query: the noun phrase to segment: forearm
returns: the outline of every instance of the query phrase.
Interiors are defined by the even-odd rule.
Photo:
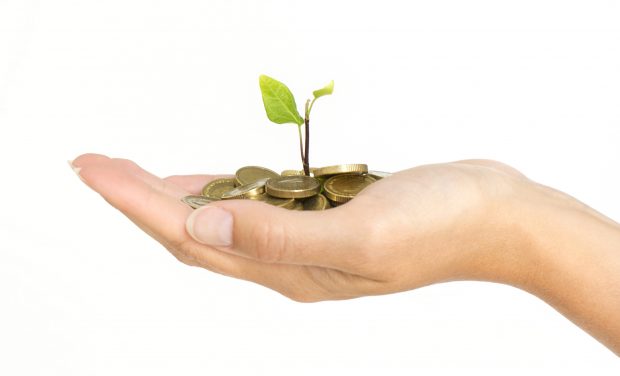
[[[575,200],[556,191],[553,198],[538,206],[532,211],[538,214],[531,218],[533,246],[527,252],[530,260],[528,269],[521,272],[527,277],[519,281],[524,288],[547,302],[572,321],[592,335],[620,356],[620,225]]]

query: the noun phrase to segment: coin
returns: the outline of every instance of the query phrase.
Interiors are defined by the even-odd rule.
[[[236,172],[235,177],[237,185],[244,185],[255,182],[260,179],[269,178],[279,177],[280,175],[273,171],[263,167],[255,166],[247,166],[241,168]]]
[[[326,197],[321,194],[319,194],[306,199],[303,202],[303,210],[325,210],[330,208],[330,204]]]
[[[248,198],[262,194],[265,192],[265,186],[266,182],[270,180],[270,178],[263,178],[251,183],[239,186],[232,189],[222,194],[222,199],[233,199]]]
[[[194,195],[190,195],[182,198],[181,201],[185,203],[191,207],[195,209],[206,205],[214,201],[218,201],[219,199],[209,197]]]
[[[352,174],[350,173],[360,174],[368,172],[368,166],[365,164],[343,164],[341,165],[336,165],[317,168],[314,170],[313,175],[314,177],[318,177],[330,175],[343,174]]]
[[[392,173],[379,171],[373,170],[369,170],[367,174],[368,175],[376,179],[377,180],[379,180],[383,178],[388,177],[392,175]]]
[[[281,172],[281,176],[296,176],[305,175],[304,171],[300,170],[285,170]]]
[[[266,184],[265,189],[266,193],[272,196],[282,198],[305,198],[313,196],[319,193],[321,187],[319,182],[314,178],[305,175],[303,176],[282,176],[275,178],[269,179]]]
[[[219,199],[248,199],[260,201],[276,206],[293,210],[323,210],[341,205],[349,201],[363,189],[370,184],[380,179],[390,176],[388,172],[369,170],[366,164],[343,164],[318,168],[310,167],[311,176],[306,176],[303,170],[285,170],[279,175],[273,171],[263,167],[253,166],[242,167],[236,173],[235,178],[227,178],[215,179],[204,186],[202,190],[202,196],[187,196],[181,200],[195,209]]]
[[[280,198],[274,197],[265,193],[250,198],[253,200],[261,201],[274,206],[290,209],[294,209],[297,205],[296,199],[290,198]]]
[[[235,178],[220,178],[212,181],[208,183],[203,187],[202,191],[202,195],[205,196],[217,198],[222,198],[222,194],[229,191],[235,187]]]
[[[327,198],[336,203],[342,203],[347,202],[357,195],[362,189],[376,181],[375,179],[367,175],[344,174],[340,175],[337,175],[330,178],[324,183],[324,193]]]

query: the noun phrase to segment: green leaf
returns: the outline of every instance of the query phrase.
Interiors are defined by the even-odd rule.
[[[325,95],[330,95],[333,93],[334,85],[334,81],[332,80],[331,82],[321,89],[314,91],[313,94],[315,99]]]
[[[298,112],[296,104],[293,95],[286,85],[272,78],[265,75],[259,75],[259,83],[262,95],[264,105],[267,116],[271,121],[278,124],[292,123],[300,125],[305,122]]]

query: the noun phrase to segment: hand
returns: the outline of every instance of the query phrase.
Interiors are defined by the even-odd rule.
[[[343,299],[408,290],[439,282],[468,279],[493,281],[511,284],[537,294],[584,327],[583,320],[599,320],[601,333],[589,325],[588,329],[605,342],[617,347],[620,340],[620,319],[610,326],[614,304],[620,303],[618,280],[612,278],[615,294],[601,307],[591,310],[581,304],[594,295],[585,287],[600,282],[600,273],[584,282],[569,278],[575,286],[569,293],[563,277],[575,265],[562,262],[556,251],[558,242],[545,242],[550,233],[553,240],[568,239],[573,230],[561,231],[566,226],[589,224],[598,231],[615,223],[569,196],[534,182],[507,165],[487,160],[472,160],[421,166],[402,171],[369,186],[349,203],[326,211],[314,212],[291,211],[250,200],[219,201],[194,211],[179,201],[182,196],[198,193],[207,182],[220,176],[199,175],[158,178],[129,161],[88,154],[79,157],[73,163],[83,181],[164,246],[182,262],[226,275],[259,283],[297,301],[308,302],[332,299]],[[585,266],[597,266],[597,257],[581,259]]]
[[[485,212],[491,203],[499,200],[508,192],[498,192],[496,188],[506,181],[522,179],[520,174],[508,167],[490,162],[466,162],[419,167],[395,174],[370,186],[351,202],[337,208],[319,212],[297,212],[270,206],[261,202],[246,200],[222,201],[194,211],[179,201],[187,194],[197,194],[208,181],[223,176],[173,176],[162,180],[140,168],[131,161],[84,154],[73,162],[84,181],[184,263],[202,267],[219,273],[260,283],[296,300],[307,301],[347,298],[405,290],[440,281],[465,277],[462,263],[474,257],[479,259],[483,251],[492,245],[480,242],[480,232],[484,232],[488,241],[493,241],[497,230],[496,215],[489,219]],[[482,185],[483,179],[494,180]]]

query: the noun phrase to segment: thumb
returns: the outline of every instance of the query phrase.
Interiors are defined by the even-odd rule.
[[[188,233],[197,241],[220,250],[268,263],[281,263],[311,265],[330,267],[342,267],[363,241],[368,232],[359,227],[356,219],[362,216],[352,216],[349,208],[343,206],[325,211],[296,211],[275,207],[261,202],[250,200],[231,200],[215,202],[195,210],[187,219],[186,226]]]

